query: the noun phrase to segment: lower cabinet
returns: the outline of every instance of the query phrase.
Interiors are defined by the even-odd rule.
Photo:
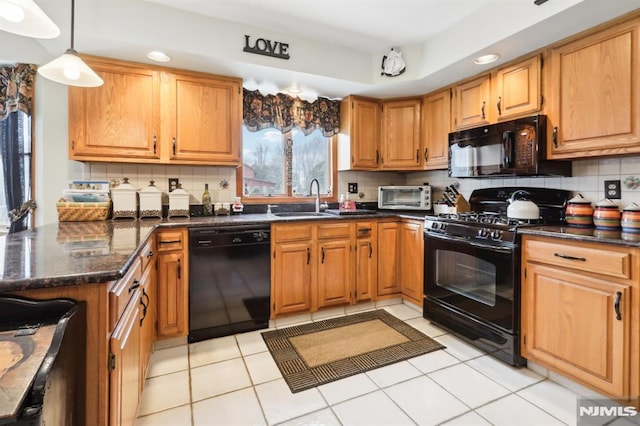
[[[398,260],[398,243],[399,221],[392,222],[379,222],[377,229],[377,244],[379,249],[377,271],[377,296],[382,296],[395,295],[400,293],[400,289],[397,260]]]
[[[609,396],[624,401],[637,399],[640,390],[638,365],[639,359],[639,298],[637,293],[640,288],[638,249],[604,244],[575,242],[560,239],[523,236],[522,310],[522,352],[525,357]]]
[[[421,306],[423,302],[424,248],[423,225],[423,221],[404,221],[400,223],[399,230],[399,253],[401,254],[398,258],[398,272],[401,292],[402,296]]]
[[[354,298],[355,302],[367,301],[375,299],[375,294],[377,286],[378,248],[376,237],[377,237],[377,221],[356,221],[355,266],[355,293]]]
[[[317,308],[350,303],[355,292],[352,276],[354,265],[352,245],[353,231],[353,222],[330,222],[317,225],[317,292],[318,296],[317,303]]]
[[[157,232],[158,270],[158,279],[157,298],[158,302],[157,319],[157,332],[159,338],[181,336],[186,336],[188,331],[188,232],[186,228],[178,228],[164,229]]]

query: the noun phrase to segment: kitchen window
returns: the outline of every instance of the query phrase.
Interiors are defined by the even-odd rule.
[[[321,198],[334,202],[333,189],[337,181],[336,164],[336,150],[337,144],[335,136],[339,130],[339,102],[320,97],[312,103],[283,94],[266,95],[244,89],[243,98],[243,164],[237,174],[237,190],[245,202],[267,203],[278,202],[295,202],[309,195],[310,184],[313,179],[319,180]]]

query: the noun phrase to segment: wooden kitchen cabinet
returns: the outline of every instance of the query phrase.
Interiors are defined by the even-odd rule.
[[[380,133],[381,123],[380,119],[382,106],[379,100],[354,96],[347,96],[341,103],[341,112],[340,133],[338,137],[338,170],[376,170],[380,168]]]
[[[535,55],[526,59],[497,69],[495,78],[496,88],[496,92],[493,97],[496,116],[498,121],[509,119],[519,116],[537,113],[541,108],[541,62],[540,55]]]
[[[420,306],[423,304],[423,299],[424,251],[423,221],[411,221],[407,220],[399,223],[399,249],[401,254],[398,259],[399,264],[398,269],[400,288],[402,295]]]
[[[186,336],[188,331],[188,232],[186,227],[164,229],[157,232],[158,271],[157,272],[157,333],[159,338],[179,336]]]
[[[489,124],[491,120],[490,113],[491,87],[491,74],[486,74],[454,86],[455,102],[454,109],[455,113],[454,125],[456,130],[479,126]]]
[[[377,239],[377,221],[356,221],[355,266],[355,289],[354,300],[356,303],[362,301],[375,300],[377,287],[378,250]]]
[[[312,271],[315,260],[315,253],[312,249],[313,225],[309,223],[296,224],[272,224],[272,269],[271,275],[272,289],[272,317],[283,314],[308,311],[312,306]]]
[[[140,304],[140,387],[141,393],[147,374],[150,358],[156,338],[157,306],[157,293],[156,289],[157,285],[156,243],[155,236],[152,236],[140,252],[142,271],[140,282],[141,295]]]
[[[159,160],[160,116],[160,76],[158,72],[145,66],[98,58],[86,58],[86,63],[105,81],[102,86],[94,88],[69,87],[69,159],[84,161],[106,161],[139,162],[143,160]]]
[[[452,114],[451,107],[452,89],[448,88],[424,97],[422,103],[422,127],[423,135],[422,139],[423,147],[423,168],[427,170],[447,169],[449,156],[448,151],[449,146],[448,139],[448,135],[451,131]]]
[[[527,358],[609,396],[624,401],[632,400],[638,397],[639,386],[638,299],[640,262],[637,248],[573,241],[524,235],[523,240],[522,315],[522,354]]]
[[[551,50],[551,61],[549,129],[550,136],[549,153],[551,158],[572,158],[640,153],[640,19],[636,18],[554,47]]]
[[[163,147],[166,151],[164,158],[168,158],[170,162],[225,165],[238,166],[241,160],[240,147],[242,113],[242,93],[241,80],[236,78],[213,77],[207,74],[195,73],[162,72]]]
[[[400,293],[400,288],[397,263],[398,259],[398,244],[399,222],[396,221],[392,222],[379,222],[377,232],[378,254],[377,279],[377,296],[382,296],[395,295]]]
[[[397,100],[383,101],[382,126],[381,168],[389,170],[418,170],[422,169],[421,128],[421,98],[410,98]]]
[[[105,82],[103,86],[96,88],[69,87],[69,158],[78,161],[137,162],[168,164],[218,165],[238,166],[240,162],[242,107],[241,79],[187,71],[182,71],[111,59],[87,56],[85,60]]]
[[[350,303],[354,294],[352,274],[353,265],[352,246],[353,224],[349,221],[343,222],[332,222],[317,224],[317,287],[318,291],[317,308]]]

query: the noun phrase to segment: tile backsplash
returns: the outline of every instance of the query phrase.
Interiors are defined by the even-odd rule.
[[[551,177],[480,179],[452,179],[447,176],[446,170],[417,172],[389,172],[343,171],[338,173],[338,195],[347,193],[348,182],[358,183],[358,194],[350,194],[350,198],[359,201],[377,201],[377,187],[381,185],[418,185],[427,182],[432,186],[434,200],[439,198],[443,188],[457,181],[460,185],[460,192],[468,198],[474,189],[484,187],[513,186],[543,187],[569,190],[583,195],[594,203],[604,198],[604,182],[608,180],[621,180],[621,199],[613,201],[621,208],[633,202],[640,204],[640,156],[578,160],[573,161],[573,177]],[[124,177],[128,177],[132,185],[139,189],[149,186],[149,180],[154,180],[157,187],[164,192],[168,192],[168,179],[177,177],[186,191],[193,195],[192,202],[199,203],[206,182],[208,182],[213,201],[232,202],[236,193],[236,168],[232,167],[180,166],[160,165],[99,163],[85,163],[84,175],[91,180],[120,180]]]

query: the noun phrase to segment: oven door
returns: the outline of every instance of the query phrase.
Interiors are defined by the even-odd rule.
[[[517,284],[518,259],[516,247],[496,247],[449,236],[425,233],[425,280],[424,293],[430,301],[452,309],[481,323],[486,323],[512,334],[518,333],[517,320],[519,314],[516,309],[519,292]]]

